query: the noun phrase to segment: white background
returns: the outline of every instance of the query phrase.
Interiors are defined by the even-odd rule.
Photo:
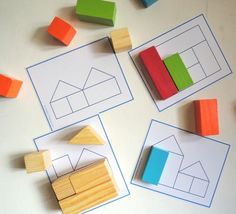
[[[19,1],[9,0],[0,0],[0,24],[1,28],[0,39],[0,72],[6,73],[24,81],[22,89],[17,99],[8,99],[0,98],[0,214],[37,214],[60,213],[56,200],[44,172],[36,174],[26,175],[22,158],[25,153],[35,150],[32,139],[49,131],[49,127],[25,69],[28,66],[108,35],[113,28],[105,26],[80,22],[74,12],[75,1],[67,0],[23,0]],[[116,154],[125,177],[129,183],[151,118],[157,119],[194,132],[194,122],[192,100],[200,98],[217,98],[219,103],[220,125],[221,134],[213,138],[232,145],[217,191],[210,209],[186,202],[130,185],[131,196],[96,210],[92,213],[108,214],[125,213],[145,214],[162,213],[168,214],[181,213],[202,214],[206,213],[219,214],[223,213],[232,214],[236,211],[236,166],[236,151],[235,147],[236,131],[236,78],[234,74],[201,91],[182,102],[161,113],[158,112],[139,75],[126,52],[117,54],[134,97],[133,101],[103,114],[102,117],[104,125]],[[236,71],[235,51],[236,47],[236,0],[162,0],[146,10],[138,0],[116,0],[118,12],[115,28],[127,26],[132,36],[133,46],[135,47],[177,25],[201,13],[205,14],[233,71]],[[56,14],[57,15],[72,23],[78,31],[78,35],[69,47],[64,47],[47,35],[46,28]]]

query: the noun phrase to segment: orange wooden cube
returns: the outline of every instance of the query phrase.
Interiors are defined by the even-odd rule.
[[[218,115],[217,100],[215,99],[206,99],[204,100],[198,100],[194,101],[195,110],[196,124],[196,129],[198,134],[204,136],[212,135],[216,135],[219,134],[219,128]]]
[[[64,44],[68,46],[74,37],[76,33],[76,30],[68,23],[62,19],[58,17],[55,17],[48,28],[48,33],[55,38],[62,42]]]
[[[9,97],[9,98],[13,98],[17,97],[19,91],[23,82],[7,76],[2,74],[0,74],[0,96]]]

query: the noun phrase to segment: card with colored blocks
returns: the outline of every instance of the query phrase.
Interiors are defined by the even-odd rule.
[[[152,120],[148,129],[141,152],[131,180],[131,184],[150,190],[161,193],[204,206],[210,207],[218,184],[220,180],[221,175],[230,147],[228,144],[204,137],[195,134],[162,122],[154,120]]]
[[[148,89],[158,110],[159,111],[163,111],[199,91],[227,76],[232,73],[231,69],[216,40],[204,16],[200,15],[182,24],[151,40],[146,42],[142,45],[128,52],[131,58],[144,83]],[[159,64],[163,61],[178,90],[177,94],[172,87],[168,92],[158,81],[160,74],[162,74],[161,78],[167,77],[163,73],[163,69],[154,69],[158,62],[158,60],[152,60],[152,55],[150,54],[145,57],[145,62],[142,56],[142,52],[148,52],[153,46],[156,50],[156,55],[160,55]],[[149,72],[158,70],[158,74],[154,72],[154,77],[150,77]],[[165,78],[165,80],[168,84],[172,83]]]
[[[108,110],[132,100],[133,98],[122,69],[118,60],[114,52],[109,38],[105,37],[96,41],[57,56],[27,68],[27,70],[35,90],[37,94],[48,122],[53,131],[66,126]],[[49,84],[45,84],[45,79],[46,79]]]
[[[124,197],[130,194],[125,180],[122,173],[108,138],[100,116],[95,116],[88,119],[84,120],[75,124],[34,139],[35,144],[38,150],[50,150],[52,161],[52,167],[47,169],[47,174],[64,213],[67,213],[71,209],[78,211],[94,209],[99,205],[107,203]],[[82,130],[89,127],[102,138],[103,144],[70,144],[68,143],[72,138],[78,134],[78,130]],[[71,207],[68,204],[74,202],[78,205]],[[82,204],[77,202],[83,200],[85,196],[89,200],[84,200]],[[98,190],[100,195],[92,197]]]

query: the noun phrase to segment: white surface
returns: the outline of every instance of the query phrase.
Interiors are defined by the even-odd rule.
[[[163,34],[146,42],[139,47],[129,52],[130,55],[149,90],[156,104],[159,111],[162,111],[173,106],[178,102],[186,98],[223,78],[232,72],[219,47],[207,24],[203,14],[193,18]],[[158,97],[153,85],[146,77],[146,71],[138,56],[140,52],[154,45],[163,60],[168,57],[176,53],[179,53],[185,64],[194,83],[194,84],[165,100],[161,100]]]
[[[133,99],[126,81],[118,61],[113,51],[108,37],[102,39],[85,45],[67,53],[54,57],[50,59],[29,67],[27,70],[41,103],[50,126],[53,131],[66,126],[108,110],[127,102]]]
[[[132,183],[138,186],[179,198],[188,201],[205,206],[210,207],[219,182],[224,165],[229,149],[229,145],[196,135],[190,133],[169,125],[153,120],[148,130],[145,140],[133,178]],[[151,146],[169,152],[169,154],[158,185],[152,185],[141,181],[141,177]],[[197,182],[199,178],[204,183]],[[175,181],[170,182],[171,178]],[[200,191],[197,194],[196,190]],[[188,181],[186,184],[186,178]]]
[[[50,187],[46,174],[42,173],[27,175],[23,167],[22,158],[24,154],[36,149],[31,139],[50,131],[38,100],[33,89],[25,69],[28,66],[88,43],[108,35],[113,28],[99,25],[80,22],[74,13],[75,0],[27,1],[0,0],[0,9],[1,42],[0,55],[0,71],[23,80],[24,84],[18,98],[12,100],[1,98],[0,103],[0,187],[1,191],[0,198],[0,213],[9,214],[37,214],[60,213],[55,197]],[[213,138],[232,145],[213,203],[210,209],[199,206],[130,185],[131,196],[96,210],[95,213],[128,213],[151,214],[160,212],[167,214],[177,213],[206,214],[235,213],[236,187],[235,183],[236,177],[236,150],[234,145],[236,136],[236,109],[235,86],[236,78],[234,74],[192,96],[169,109],[161,113],[158,112],[138,73],[134,67],[127,53],[119,53],[118,57],[134,97],[134,101],[105,113],[102,116],[105,128],[123,172],[126,180],[130,181],[151,117],[188,130],[194,131],[193,107],[191,101],[195,99],[217,97],[219,102],[220,124],[221,133]],[[116,27],[128,27],[131,34],[134,48],[146,41],[201,13],[205,14],[234,73],[236,69],[235,53],[236,47],[236,22],[235,0],[162,0],[148,9],[144,9],[138,0],[116,0],[118,8]],[[69,47],[62,46],[47,35],[46,28],[55,15],[59,16],[71,22],[78,30],[78,35]]]

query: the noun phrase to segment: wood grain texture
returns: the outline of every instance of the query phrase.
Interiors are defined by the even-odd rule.
[[[59,201],[60,206],[64,214],[77,214],[82,212],[87,209],[91,208],[115,197],[118,195],[118,190],[114,180],[113,179],[109,181],[94,187],[81,193],[75,195],[65,199]]]
[[[71,183],[70,179],[71,173],[70,174],[63,176],[59,178],[52,183],[52,187],[55,193],[58,200],[62,200],[62,199],[66,198],[75,194],[75,191]]]
[[[98,161],[93,164],[91,164],[79,170],[75,173],[74,173],[70,176],[70,180],[73,187],[76,193],[82,192],[92,188],[103,183],[108,181],[111,180],[112,174],[108,163],[106,159],[104,159],[99,161]]]
[[[115,51],[116,52],[120,52],[131,49],[132,47],[132,43],[128,29],[129,28],[120,28],[122,29],[117,29],[112,31],[110,34],[111,39],[113,47]]]
[[[51,156],[50,155],[49,151],[45,150],[45,151],[34,152],[26,155],[24,157],[25,165],[27,173],[37,172],[46,170],[47,169],[52,166]]]
[[[87,126],[83,128],[78,132],[78,134],[73,137],[69,142],[71,144],[76,144],[93,145],[103,145],[104,143],[104,142],[101,136],[97,133],[96,132],[91,126]]]

